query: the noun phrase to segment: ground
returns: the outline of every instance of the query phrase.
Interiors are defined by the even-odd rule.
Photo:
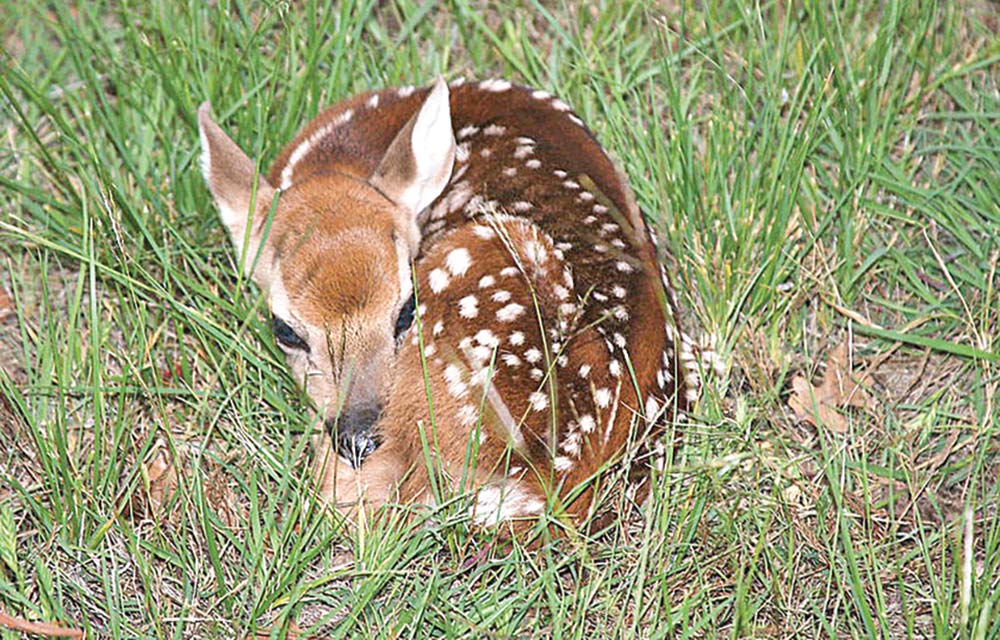
[[[348,1],[329,8],[312,3],[182,2],[34,4],[0,0],[0,133],[0,611],[22,621],[59,623],[101,638],[392,637],[785,637],[1000,638],[1000,520],[997,516],[1000,409],[1000,10],[994,1],[874,2],[563,3]],[[225,128],[264,166],[321,106],[373,87],[427,82],[440,72],[448,78],[501,76],[550,91],[569,102],[623,166],[652,225],[671,252],[666,259],[692,332],[720,357],[695,411],[672,426],[680,442],[645,506],[612,491],[605,506],[622,515],[610,530],[521,550],[470,531],[462,509],[445,510],[419,529],[351,530],[323,511],[310,495],[307,473],[309,411],[283,366],[256,291],[241,280],[197,166],[196,105],[208,98]]]

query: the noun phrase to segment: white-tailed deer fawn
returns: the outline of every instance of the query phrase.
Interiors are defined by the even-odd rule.
[[[573,517],[587,513],[591,485],[634,442],[651,455],[661,437],[661,424],[694,399],[698,366],[678,325],[675,297],[657,257],[656,246],[624,178],[568,105],[550,94],[498,80],[446,85],[440,78],[431,88],[382,90],[345,100],[317,117],[282,151],[266,178],[254,175],[254,164],[211,119],[207,102],[199,111],[203,171],[239,257],[267,298],[275,336],[294,374],[325,419],[327,430],[315,452],[322,492],[344,510],[396,501],[433,503],[436,490],[475,489],[472,519],[478,525],[538,515],[548,503]]]

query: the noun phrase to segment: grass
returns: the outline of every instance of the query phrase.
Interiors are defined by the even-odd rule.
[[[4,57],[0,80],[0,282],[12,301],[0,309],[0,609],[25,619],[66,622],[97,638],[285,637],[297,628],[326,637],[763,637],[1000,638],[1000,519],[998,513],[1000,346],[1000,42],[996,10],[988,1],[693,3],[390,3],[101,2],[37,5],[0,0]],[[503,76],[552,91],[568,101],[626,167],[643,209],[672,252],[671,270],[694,331],[722,355],[726,371],[712,377],[695,413],[676,426],[684,440],[646,507],[630,507],[610,535],[531,550],[488,551],[461,519],[447,519],[410,534],[398,525],[360,533],[345,529],[310,498],[305,461],[310,418],[271,341],[258,293],[236,277],[231,251],[198,170],[195,108],[207,98],[230,134],[264,166],[321,106],[370,87],[425,82],[435,76]],[[878,401],[850,412],[846,434],[798,421],[787,406],[792,377],[818,378],[833,346],[847,340]]]

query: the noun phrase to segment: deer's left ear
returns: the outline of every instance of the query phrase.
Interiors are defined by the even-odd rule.
[[[217,205],[222,220],[229,232],[239,259],[245,246],[251,259],[260,248],[261,238],[254,222],[267,215],[276,192],[263,176],[255,176],[254,162],[233,142],[211,118],[209,102],[204,102],[197,111],[202,150],[201,162],[203,174]]]
[[[452,129],[448,88],[443,79],[439,76],[420,109],[398,133],[368,181],[409,213],[414,224],[421,212],[440,195],[451,176],[455,157],[456,145]]]

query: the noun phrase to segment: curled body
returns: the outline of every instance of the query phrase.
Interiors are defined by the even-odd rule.
[[[441,492],[474,489],[473,522],[482,525],[534,517],[548,506],[577,519],[589,510],[594,482],[634,444],[640,466],[662,449],[662,426],[694,400],[698,380],[691,342],[680,329],[676,300],[652,237],[625,179],[567,104],[548,93],[498,80],[446,84],[440,78],[432,87],[389,89],[348,98],[317,117],[282,151],[265,178],[253,176],[253,164],[209,118],[207,105],[200,110],[204,173],[237,251],[268,298],[277,338],[293,372],[324,417],[328,432],[317,443],[316,472],[321,492],[345,511],[392,502],[432,504]]]

